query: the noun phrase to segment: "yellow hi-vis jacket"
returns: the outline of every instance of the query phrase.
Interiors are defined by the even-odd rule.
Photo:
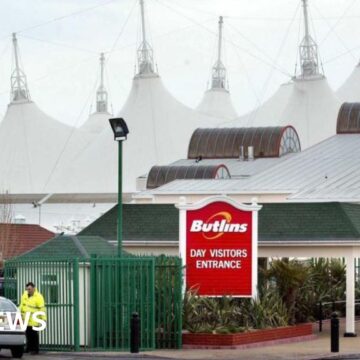
[[[29,296],[27,291],[24,292],[21,298],[21,302],[19,308],[20,311],[23,319],[25,319],[25,316],[28,311],[31,315],[29,321],[28,326],[37,326],[42,325],[36,321],[36,320],[32,318],[32,315],[36,312],[40,312],[38,311],[44,312],[44,316],[37,316],[39,319],[46,320],[46,312],[44,299],[40,292],[38,292],[36,288],[35,291],[33,295]]]

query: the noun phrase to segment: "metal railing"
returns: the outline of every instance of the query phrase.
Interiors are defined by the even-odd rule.
[[[148,350],[159,348],[181,348],[182,312],[182,267],[180,258],[163,256],[157,257],[143,257],[129,256],[120,258],[116,257],[93,257],[89,259],[56,259],[12,260],[5,262],[4,277],[5,296],[11,299],[14,303],[19,304],[27,281],[33,281],[45,299],[47,311],[47,329],[40,334],[41,349],[45,350],[60,351],[99,350],[103,351],[130,350],[130,320],[133,312],[137,312],[140,317],[141,350]]]
[[[324,318],[324,307],[327,306],[331,305],[331,312],[335,312],[336,310],[336,305],[339,304],[346,304],[346,300],[335,300],[337,301],[319,302],[318,301],[317,307],[318,311],[317,312],[317,316],[319,324],[319,332],[322,332],[323,324],[323,320],[326,320],[326,318]],[[358,305],[360,305],[360,299],[355,299],[355,303],[354,301],[355,306]],[[330,315],[329,318],[330,320]]]

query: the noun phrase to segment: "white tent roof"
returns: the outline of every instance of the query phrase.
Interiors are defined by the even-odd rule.
[[[336,93],[339,98],[340,99],[345,102],[359,102],[360,100],[360,62],[354,69],[347,79],[346,80],[340,87],[336,92]]]
[[[1,191],[8,191],[13,194],[18,193],[43,193],[45,184],[51,175],[56,165],[60,160],[67,161],[76,153],[76,149],[82,145],[80,141],[73,142],[71,148],[65,146],[73,130],[66,125],[61,123],[42,112],[34,102],[27,100],[18,100],[10,103],[4,118],[0,125],[0,142],[1,146],[0,157],[0,187]]]
[[[129,193],[136,191],[136,178],[148,172],[153,165],[164,165],[186,156],[189,141],[193,131],[199,127],[215,126],[224,120],[201,114],[185,106],[179,102],[167,91],[158,75],[154,70],[154,64],[153,51],[146,37],[144,1],[140,1],[142,32],[142,38],[137,53],[137,67],[138,73],[133,80],[132,87],[128,98],[118,116],[124,118],[127,123],[130,132],[127,139],[123,145],[123,169],[122,173],[123,191]],[[117,193],[118,171],[118,149],[111,129],[108,125],[88,146],[74,162],[63,167],[48,187],[48,192],[63,193],[89,193],[94,194]]]
[[[13,34],[13,43],[15,66],[11,76],[11,100],[3,120],[0,124],[0,142],[1,146],[0,157],[0,191],[12,194],[42,194],[47,183],[52,176],[53,172],[62,161],[69,162],[85,144],[85,136],[74,134],[74,129],[50,117],[40,110],[36,104],[30,99],[26,76],[20,67],[16,34]]]
[[[250,126],[248,127],[271,126],[275,126],[279,124],[279,120],[285,108],[291,94],[293,86],[293,82],[288,82],[281,85],[277,91],[267,100],[261,105],[252,111],[248,113],[237,118],[235,121],[224,124],[226,126],[233,127],[231,126],[239,127]]]
[[[212,69],[211,88],[205,92],[201,102],[198,106],[197,110],[206,114],[230,120],[234,119],[238,116],[232,103],[228,87],[227,72],[222,60],[222,44],[223,18],[221,15],[219,18],[218,48],[217,59]]]
[[[280,88],[269,100],[249,114],[242,116],[234,122],[227,124],[227,126],[264,126],[291,125],[295,127],[299,135],[302,149],[309,147],[331,136],[336,134],[336,126],[337,114],[340,107],[340,102],[329,86],[326,79],[323,75],[321,70],[318,53],[318,48],[316,43],[310,34],[308,16],[307,1],[303,1],[304,25],[304,36],[299,46],[299,56],[301,73],[293,78],[291,82],[283,85]]]
[[[325,77],[317,77],[313,79],[296,79],[286,106],[279,120],[280,125],[293,125],[297,131],[300,138],[301,146],[303,150],[322,141],[336,134],[337,115],[341,104],[332,90],[329,86]]]
[[[109,120],[112,116],[110,113],[106,112],[97,112],[90,114],[86,122],[79,128],[83,131],[94,135],[99,134],[104,130],[104,128],[109,126]]]
[[[321,76],[300,78],[295,78],[291,82],[281,85],[279,89],[270,99],[257,109],[250,113],[239,118],[235,121],[224,124],[227,126],[267,126],[290,125],[294,126],[297,131],[300,138],[301,146],[303,150],[335,134],[337,117],[341,103],[330,87],[325,77]]]
[[[95,135],[100,133],[105,127],[109,126],[108,120],[113,115],[108,112],[108,93],[105,88],[104,83],[104,78],[105,58],[104,53],[100,53],[100,80],[98,88],[96,94],[96,111],[90,115],[84,124],[79,128],[84,132]]]
[[[132,88],[127,101],[118,115],[126,120],[130,132],[127,139],[123,145],[123,192],[134,192],[136,188],[136,177],[148,172],[151,167],[156,164],[163,165],[184,157],[187,155],[188,144],[192,133],[196,128],[214,126],[223,120],[202,115],[178,102],[165,88],[160,77],[154,73],[139,75],[134,78]],[[60,175],[49,186],[48,191],[60,193],[117,193],[118,163],[118,152],[111,128],[107,126],[103,131],[74,162],[65,167]],[[65,174],[71,174],[70,178]]]
[[[222,118],[225,120],[230,120],[234,119],[238,116],[236,111],[232,103],[231,97],[229,92],[225,89],[218,89],[214,88],[209,90],[205,92],[202,100],[196,109],[197,110],[205,114]]]

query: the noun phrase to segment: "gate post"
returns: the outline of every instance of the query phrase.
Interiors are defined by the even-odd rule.
[[[331,352],[339,352],[339,320],[336,312],[333,312],[331,316]]]
[[[140,337],[140,320],[139,316],[137,312],[132,313],[131,324],[131,331],[130,348],[130,352],[133,353],[139,353],[140,343],[141,342]]]
[[[178,273],[174,276],[176,276],[177,282],[175,282],[177,288],[174,289],[175,295],[175,300],[177,304],[175,316],[179,317],[178,318],[177,338],[176,343],[178,349],[182,348],[182,318],[183,296],[182,290],[183,286],[183,267],[182,260],[180,257],[179,261],[175,261],[176,266],[174,270]]]
[[[73,283],[74,287],[73,291],[74,301],[73,313],[74,317],[74,348],[75,352],[80,350],[80,345],[79,324],[80,320],[79,315],[79,261],[76,257],[73,262]]]
[[[91,254],[90,261],[90,310],[89,308],[90,314],[90,319],[89,328],[91,329],[90,334],[90,348],[94,348],[98,345],[96,341],[98,332],[97,325],[97,321],[96,313],[97,309],[96,296],[96,288],[97,284],[96,273],[96,255]]]

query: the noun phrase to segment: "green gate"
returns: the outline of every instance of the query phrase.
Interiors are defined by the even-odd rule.
[[[122,259],[116,258],[91,258],[91,322],[92,326],[91,335],[91,349],[109,350],[130,349],[130,320],[133,312],[137,312],[140,316],[141,346],[142,350],[155,349],[154,293],[154,258],[140,258],[131,257]],[[113,285],[118,283],[118,287]]]
[[[170,349],[171,348],[179,349],[182,345],[182,263],[180,258],[176,257],[158,256],[155,261],[155,315],[156,337],[156,348]]]
[[[141,349],[146,350],[157,348],[181,348],[181,317],[182,305],[181,282],[181,260],[176,257],[134,257],[115,258],[93,257],[87,260],[71,259],[11,260],[5,262],[4,275],[4,294],[18,305],[27,281],[33,281],[44,296],[47,310],[47,329],[40,334],[41,347],[43,350],[62,351],[95,350],[130,350],[130,320],[133,312],[140,313]]]

